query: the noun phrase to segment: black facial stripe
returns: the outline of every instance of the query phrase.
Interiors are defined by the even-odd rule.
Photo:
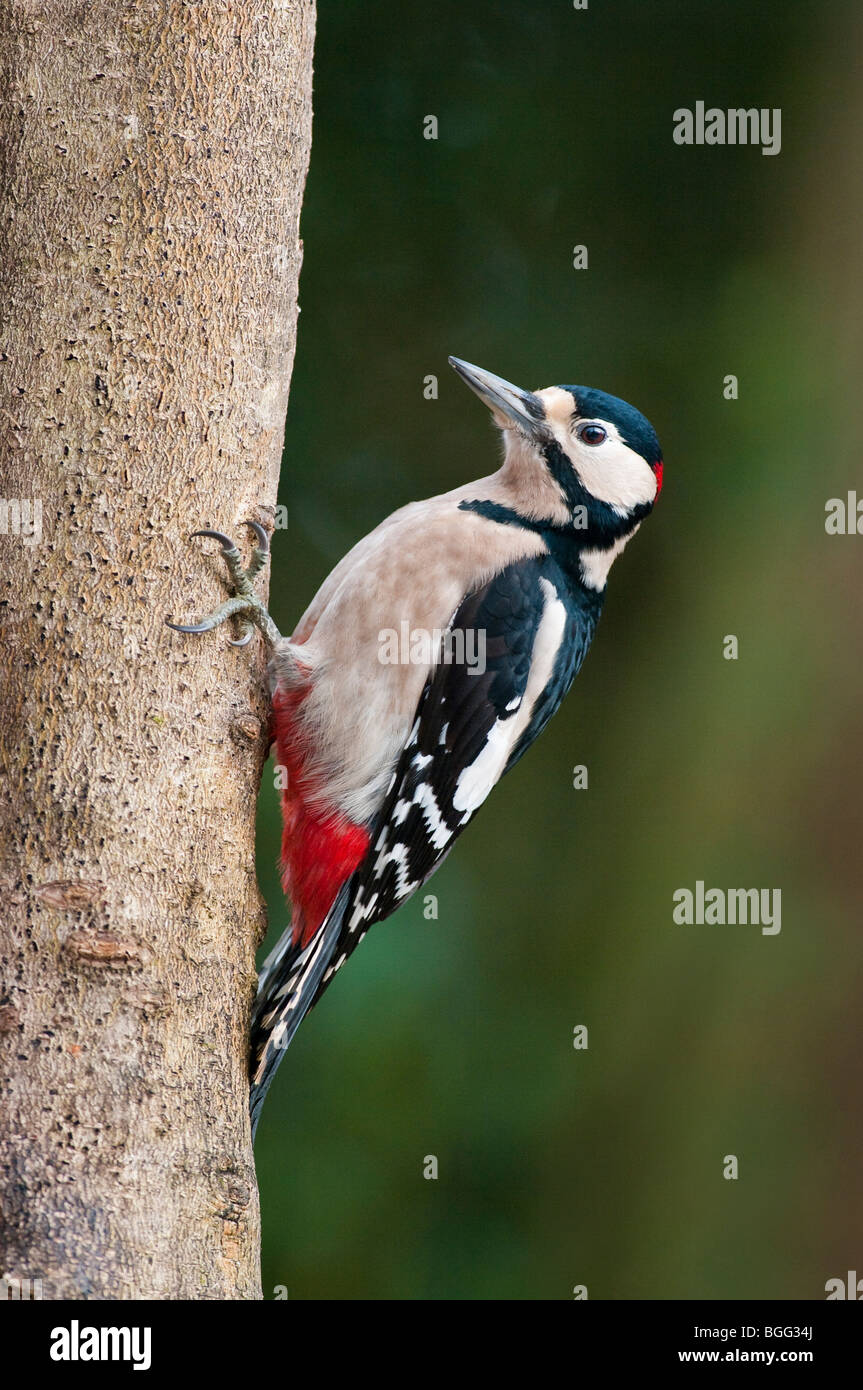
[[[541,446],[541,451],[549,471],[561,490],[565,501],[570,510],[579,505],[586,506],[592,500],[578,478],[572,463],[556,440],[550,440]]]
[[[542,453],[551,474],[562,489],[567,506],[572,511],[577,507],[586,507],[589,520],[589,529],[594,537],[598,530],[602,538],[601,544],[609,544],[632,528],[633,524],[649,514],[653,503],[640,504],[629,509],[622,515],[609,504],[593,496],[580,481],[571,460],[557,443],[553,441],[542,447]]]

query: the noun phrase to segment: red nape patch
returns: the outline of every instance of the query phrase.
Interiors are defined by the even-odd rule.
[[[663,462],[661,459],[652,466],[656,479],[656,492],[654,502],[662,491],[663,481]]]
[[[350,822],[339,814],[309,803],[314,789],[307,772],[307,748],[304,743],[300,708],[309,691],[309,686],[300,686],[288,691],[277,690],[272,702],[278,761],[287,771],[287,785],[282,793],[283,828],[281,862],[283,889],[291,900],[293,911],[293,942],[305,945],[311,940],[330,908],[342,884],[354,871],[366,854],[370,838],[365,828]]]

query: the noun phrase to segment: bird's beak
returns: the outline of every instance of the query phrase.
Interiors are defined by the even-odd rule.
[[[449,363],[465,382],[495,414],[499,424],[505,427],[515,424],[531,436],[537,433],[545,418],[543,403],[536,395],[520,388],[494,374],[450,355]]]

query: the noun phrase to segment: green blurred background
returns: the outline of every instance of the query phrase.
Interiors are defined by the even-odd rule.
[[[528,387],[573,381],[619,393],[649,415],[664,445],[666,486],[657,510],[615,569],[594,647],[568,701],[538,744],[503,783],[426,890],[438,895],[439,920],[424,920],[420,897],[375,929],[298,1035],[272,1089],[257,1141],[264,1224],[264,1289],[303,1299],[569,1299],[578,1283],[594,1298],[824,1298],[825,1281],[863,1267],[861,1195],[861,595],[863,539],[825,535],[825,502],[860,484],[861,7],[804,0],[617,0],[577,12],[564,0],[320,3],[316,60],[314,140],[303,222],[302,311],[281,485],[290,530],[276,536],[271,610],[287,632],[343,551],[397,506],[492,471],[498,449],[484,410],[445,365],[453,352]],[[674,926],[671,893],[700,879],[713,886],[782,888],[783,931],[769,938],[752,926]],[[696,104],[782,108],[782,152],[673,144],[672,111]],[[279,814],[269,766],[261,798],[260,875],[275,935],[288,920],[276,873]],[[573,245],[589,247],[589,270],[571,269]],[[589,1050],[572,1049],[574,1025],[588,1025]],[[572,767],[588,765],[589,789],[573,790]],[[739,660],[723,660],[723,636],[739,637]],[[439,376],[439,400],[423,399],[423,377]],[[739,1157],[739,1180],[723,1179],[724,1155]],[[722,398],[726,374],[739,376],[739,400]],[[423,139],[425,115],[438,116],[439,140]],[[422,1178],[427,1154],[438,1156],[439,1180]]]

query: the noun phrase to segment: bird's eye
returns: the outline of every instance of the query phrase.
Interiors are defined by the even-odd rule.
[[[596,424],[589,423],[578,426],[577,435],[581,441],[590,446],[595,446],[599,445],[605,441],[607,437],[607,433],[604,428]]]

